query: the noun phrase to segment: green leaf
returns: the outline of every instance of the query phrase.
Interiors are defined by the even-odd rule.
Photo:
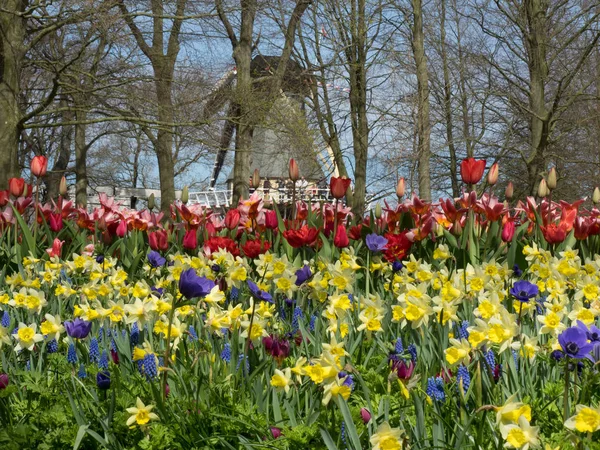
[[[337,403],[342,413],[344,420],[347,434],[350,439],[349,442],[354,450],[361,450],[362,448],[360,443],[360,439],[356,430],[352,416],[347,403],[343,398],[339,397],[338,396]]]
[[[86,431],[88,429],[89,425],[81,425],[78,430],[74,444],[73,449],[74,450],[78,450],[79,447],[84,437],[85,437]]]
[[[321,435],[326,446],[328,450],[338,450],[338,449],[329,433],[326,429],[322,428],[320,428]]]

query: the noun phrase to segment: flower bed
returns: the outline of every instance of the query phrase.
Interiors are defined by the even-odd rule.
[[[90,214],[63,200],[34,209],[31,197],[18,194],[4,204],[0,249],[4,275],[0,290],[0,443],[3,448],[153,448],[157,449],[226,448],[430,449],[435,448],[598,448],[600,422],[599,395],[600,330],[596,328],[600,307],[597,209],[580,211],[579,204],[527,201],[510,208],[490,194],[465,193],[461,199],[430,204],[413,197],[358,222],[342,204],[295,205],[294,212],[267,210],[256,195],[220,217],[210,211],[176,202],[168,224],[152,211],[131,211],[103,197],[101,206]]]

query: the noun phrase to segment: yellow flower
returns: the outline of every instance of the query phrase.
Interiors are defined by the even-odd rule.
[[[501,433],[505,441],[505,447],[526,450],[531,446],[531,447],[535,448],[539,446],[539,441],[537,437],[539,429],[538,427],[531,427],[528,420],[523,415],[519,419],[518,424],[512,424],[501,426]]]
[[[289,391],[292,381],[291,369],[288,367],[282,371],[278,369],[275,370],[275,374],[272,377],[270,381],[271,386],[275,387],[279,390],[284,389],[287,395]]]
[[[154,406],[155,405],[150,405],[146,406],[138,396],[136,403],[136,407],[127,408],[126,411],[132,415],[126,422],[127,426],[132,426],[132,424],[137,423],[137,425],[145,425],[151,420],[158,420],[159,418],[156,414],[151,412]]]
[[[453,346],[445,350],[445,354],[446,360],[450,365],[455,365],[461,363],[468,365],[470,361],[470,355],[469,355],[471,348],[469,342],[465,339],[461,339],[460,341],[456,339],[450,339],[450,342]]]
[[[370,441],[373,450],[402,450],[402,445],[401,441],[402,431],[398,428],[391,428],[388,422],[383,422],[378,428],[376,433],[371,436]]]
[[[514,424],[518,422],[521,417],[524,417],[527,421],[531,421],[531,410],[530,406],[520,402],[513,402],[516,398],[516,394],[509,398],[503,406],[496,409],[496,421],[498,425]]]
[[[574,429],[580,432],[588,432],[592,433],[596,431],[600,430],[600,408],[593,408],[589,406],[581,405],[576,405],[576,414],[570,418],[565,422],[565,426],[570,429]]]
[[[340,396],[346,400],[350,397],[352,390],[350,386],[344,384],[347,378],[345,377],[341,379],[336,377],[333,381],[324,387],[324,394],[322,402],[323,405],[327,406],[329,402],[332,398],[336,398]]]
[[[15,347],[15,351],[18,352],[23,349],[32,350],[37,342],[43,341],[43,336],[36,333],[36,324],[27,325],[21,322],[18,327],[17,332],[12,335],[18,343]]]

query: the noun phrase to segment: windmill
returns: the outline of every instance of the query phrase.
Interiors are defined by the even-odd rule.
[[[325,180],[323,165],[327,163],[315,148],[311,133],[307,125],[304,99],[311,94],[309,83],[314,82],[313,78],[293,59],[288,65],[282,81],[280,94],[271,107],[263,122],[254,129],[253,137],[250,173],[259,168],[263,186],[275,187],[284,185],[288,177],[288,165],[290,158],[294,158],[298,163],[306,184],[317,185]],[[236,124],[231,118],[236,116],[236,105],[233,100],[236,78],[235,68],[228,71],[217,83],[205,103],[203,113],[205,120],[226,109],[226,119],[220,136],[219,149],[217,153],[209,188],[214,189],[222,170],[226,155],[236,130]],[[256,55],[251,62],[251,73],[256,82],[256,91],[260,92],[260,81],[274,74],[280,57]],[[227,180],[228,188],[232,185],[231,174]]]

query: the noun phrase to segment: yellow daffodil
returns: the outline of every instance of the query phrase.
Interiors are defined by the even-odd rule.
[[[156,414],[151,412],[154,406],[155,405],[145,405],[139,397],[138,397],[136,401],[136,407],[127,408],[126,411],[131,414],[131,415],[126,422],[127,426],[132,426],[134,423],[141,426],[147,425],[149,421],[154,420],[159,420],[159,418]]]

